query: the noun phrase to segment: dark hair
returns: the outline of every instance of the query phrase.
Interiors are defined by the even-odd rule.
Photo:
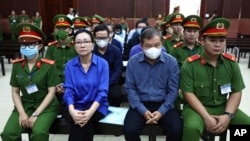
[[[143,44],[145,39],[151,39],[155,36],[159,36],[162,42],[163,40],[163,39],[162,35],[160,31],[153,27],[146,27],[141,30],[143,30],[140,37],[141,39],[141,43]]]
[[[139,20],[138,22],[137,20],[135,27],[136,25],[136,29],[140,23],[145,23],[147,27],[148,26],[149,26],[148,22],[145,20]]]
[[[99,25],[95,27],[93,32],[94,36],[96,36],[96,32],[101,31],[107,31],[108,36],[109,35],[109,31],[107,26],[103,24],[99,24]]]
[[[89,35],[93,44],[94,40],[94,38],[92,33],[89,31],[85,29],[81,29],[79,30],[75,33],[73,38],[75,42],[75,40],[77,35],[81,33],[85,33]]]
[[[121,24],[115,24],[114,26],[114,30],[117,29],[123,30],[122,29],[122,28]]]

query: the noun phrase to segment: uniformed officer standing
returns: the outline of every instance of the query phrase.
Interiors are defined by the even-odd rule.
[[[74,48],[74,45],[71,37],[69,37],[69,35],[72,31],[71,28],[72,22],[66,15],[61,14],[57,15],[53,18],[53,22],[55,26],[55,35],[56,41],[51,42],[48,44],[48,48],[45,57],[56,61],[55,62],[57,68],[59,72],[60,80],[61,84],[57,85],[57,92],[62,93],[64,93],[64,88],[63,90],[62,84],[64,80],[64,69],[66,62],[76,56],[77,54]]]
[[[11,28],[11,38],[12,40],[16,40],[17,37],[16,36],[15,29],[18,23],[18,16],[16,15],[14,10],[12,10],[11,13],[11,15],[9,15],[9,20]]]
[[[27,23],[17,25],[17,34],[19,35],[20,49],[21,54],[26,57],[22,59],[18,59],[13,61],[13,66],[11,75],[10,84],[12,88],[12,96],[15,107],[8,120],[1,135],[2,141],[16,141],[21,140],[21,135],[25,128],[30,128],[32,131],[30,137],[30,141],[49,141],[49,129],[52,124],[56,118],[58,111],[58,102],[55,96],[56,87],[55,87],[59,80],[56,68],[54,64],[54,61],[47,59],[39,57],[39,51],[43,46],[42,41],[46,38],[43,32],[35,26],[31,24]]]
[[[177,46],[182,43],[180,42],[183,41],[183,36],[182,32],[183,28],[181,24],[184,19],[184,16],[182,14],[178,13],[179,14],[175,14],[171,15],[169,23],[170,23],[172,30],[173,28],[173,34],[172,32],[171,38],[165,39],[163,43],[163,45],[166,49],[168,53],[172,53],[171,52],[173,49],[173,47]]]
[[[182,25],[184,28],[183,34],[184,38],[184,41],[177,45],[173,47],[173,49],[171,53],[170,54],[176,58],[180,67],[181,67],[183,63],[186,59],[187,58],[193,55],[202,53],[203,51],[203,47],[199,41],[198,40],[199,35],[199,31],[202,25],[202,21],[200,17],[196,15],[190,15],[183,20]]]
[[[222,54],[226,46],[226,40],[227,30],[230,24],[228,20],[224,18],[218,18],[208,23],[201,31],[203,37],[204,51],[201,55],[195,55],[188,58],[181,67],[181,76],[180,87],[184,94],[184,97],[187,103],[184,107],[183,112],[183,119],[184,125],[182,141],[199,141],[201,135],[204,129],[211,133],[218,134],[224,132],[230,124],[246,124],[250,125],[250,117],[243,112],[238,108],[241,99],[242,91],[245,87],[239,66],[235,57],[228,54]]]
[[[32,17],[32,23],[38,27],[38,28],[42,29],[42,17],[41,17],[39,12],[37,10],[35,13],[35,16]]]
[[[21,23],[29,23],[29,16],[27,15],[25,10],[22,10],[21,13],[18,18],[20,24]]]

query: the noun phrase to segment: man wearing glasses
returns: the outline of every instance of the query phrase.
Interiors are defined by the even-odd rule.
[[[108,27],[105,25],[101,24],[96,27],[95,28],[93,32],[95,38],[95,42],[96,44],[94,49],[94,53],[99,56],[103,58],[108,61],[109,67],[109,77],[110,75],[109,82],[109,86],[108,99],[111,106],[120,106],[121,100],[121,94],[120,96],[121,89],[119,85],[119,81],[121,76],[122,70],[122,54],[120,50],[116,47],[109,43],[109,39],[110,40]]]

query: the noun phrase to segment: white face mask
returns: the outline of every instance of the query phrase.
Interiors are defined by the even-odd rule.
[[[151,59],[155,59],[159,57],[161,53],[162,48],[151,47],[150,49],[144,50],[145,55],[149,58]]]
[[[90,31],[90,27],[86,27],[85,30]]]
[[[108,45],[108,41],[110,40],[107,39],[104,39],[100,40],[96,40],[96,43],[98,47],[103,48],[107,46]]]

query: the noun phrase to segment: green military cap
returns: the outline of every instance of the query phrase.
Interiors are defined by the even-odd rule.
[[[169,20],[170,24],[178,23],[182,23],[182,22],[184,19],[185,18],[183,14],[179,13],[175,13],[177,14],[171,14],[171,16]]]
[[[105,19],[99,15],[95,14],[91,19],[91,22],[94,23],[102,23]]]
[[[92,26],[91,18],[87,17],[83,17],[83,18],[87,23],[88,26]]]
[[[70,18],[63,14],[58,14],[60,15],[56,15],[53,19],[53,24],[56,26],[71,26],[72,24],[72,22]]]
[[[183,20],[182,25],[184,28],[189,28],[187,27],[194,28],[199,28],[199,30],[202,26],[202,20],[199,16],[195,15],[192,15],[188,16]]]
[[[224,18],[217,18],[213,20],[208,23],[202,28],[200,32],[201,32],[203,36],[226,36],[227,34],[227,30],[230,26],[230,23],[228,19]]]
[[[16,29],[16,33],[18,36],[19,43],[20,42],[30,42],[41,41],[46,40],[46,36],[42,30],[41,30],[36,26],[30,23],[21,23],[17,25]]]
[[[169,27],[171,25],[166,21],[162,21],[159,25],[163,28],[164,27]]]
[[[72,20],[74,27],[84,27],[88,26],[88,24],[86,20],[84,18],[80,17],[76,17],[73,19]]]

